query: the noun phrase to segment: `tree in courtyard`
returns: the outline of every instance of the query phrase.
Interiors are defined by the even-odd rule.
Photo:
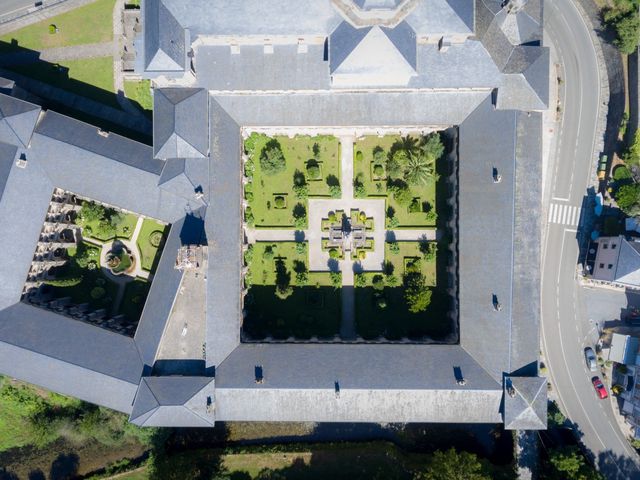
[[[94,202],[82,201],[82,206],[79,213],[79,217],[86,223],[103,220],[106,215],[106,208],[102,205]]]
[[[433,177],[435,172],[434,170],[435,160],[425,155],[411,153],[407,160],[404,171],[404,178],[407,183],[411,185],[426,185],[429,180]]]
[[[320,167],[317,161],[315,160],[309,160],[306,167],[307,175],[310,179],[315,180],[320,178]]]
[[[273,139],[266,144],[261,153],[260,158],[260,165],[263,172],[267,175],[273,175],[284,171],[286,167],[286,161],[280,145],[278,141]]]
[[[441,140],[440,133],[434,132],[426,136],[422,137],[417,148],[418,152],[423,156],[431,160],[435,161],[443,155],[444,151],[444,146]]]
[[[426,286],[426,279],[424,275],[420,273],[411,273],[405,276],[405,286],[404,297],[407,304],[408,308],[411,313],[418,313],[426,310],[431,302],[432,290]]]
[[[549,451],[549,461],[556,473],[561,474],[555,478],[560,478],[568,480],[602,480],[603,478],[594,468],[587,464],[585,458],[579,450],[577,446],[567,446]]]
[[[357,273],[354,277],[354,281],[355,287],[357,287],[361,288],[366,287],[367,283],[367,280],[365,274],[361,273]]]
[[[622,185],[617,191],[615,195],[615,199],[618,206],[624,213],[630,216],[636,216],[640,215],[640,184],[632,183],[633,184]]]
[[[413,200],[413,194],[408,185],[403,180],[398,180],[389,185],[390,189],[393,193],[393,197],[400,206],[405,207],[409,206]]]
[[[417,473],[414,477],[415,480],[490,480],[491,477],[485,473],[483,466],[476,455],[468,452],[458,452],[451,447],[448,451],[436,451],[431,457],[427,465],[426,471]]]
[[[309,187],[306,181],[305,175],[299,170],[295,170],[293,178],[293,191],[297,199],[303,200],[308,198],[309,191]]]
[[[334,288],[340,288],[340,287],[342,283],[342,276],[341,272],[330,272],[330,277],[331,283]]]
[[[389,155],[386,162],[386,170],[389,177],[394,178],[402,178],[405,167],[409,157],[409,152],[403,148],[399,148]]]
[[[306,209],[304,205],[299,203],[294,206],[292,213],[294,221],[295,228],[301,229],[305,228],[307,220],[307,214]]]

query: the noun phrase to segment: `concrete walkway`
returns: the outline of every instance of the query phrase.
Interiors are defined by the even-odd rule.
[[[341,147],[341,182],[342,198],[348,200],[353,199],[353,164],[354,136],[341,136],[339,139]]]
[[[352,269],[343,270],[343,286],[341,290],[341,302],[342,304],[340,334],[341,339],[347,341],[356,339],[355,312],[355,288],[353,285],[353,273]],[[347,273],[351,270],[351,285],[345,285],[344,280],[345,273]]]

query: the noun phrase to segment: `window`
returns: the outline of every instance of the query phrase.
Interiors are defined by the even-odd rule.
[[[617,245],[618,244],[613,243],[612,245],[611,243],[611,249],[615,249]]]
[[[612,264],[608,264],[608,268],[607,266],[608,269],[612,269],[613,265]]]
[[[602,263],[600,263],[599,266],[599,268],[604,268],[604,264]]]
[[[604,243],[603,245],[603,249],[608,249],[608,243]]]

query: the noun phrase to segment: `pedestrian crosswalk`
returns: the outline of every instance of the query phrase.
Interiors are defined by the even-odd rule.
[[[571,226],[578,226],[580,219],[581,207],[564,204],[551,203],[549,211],[548,220],[549,223],[561,224]]]

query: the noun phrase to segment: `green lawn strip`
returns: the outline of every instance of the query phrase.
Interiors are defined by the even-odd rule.
[[[308,258],[307,253],[302,254],[296,253],[296,242],[256,242],[253,246],[253,259],[250,267],[253,284],[274,286],[276,281],[276,261],[280,260],[284,262],[286,268],[291,274],[291,285],[295,285],[295,279],[296,263],[300,263],[304,264],[305,269],[308,270]],[[271,250],[272,255],[264,253]]]
[[[125,315],[131,322],[137,322],[140,318],[151,284],[147,279],[137,277],[136,279],[126,285],[119,313]]]
[[[0,53],[18,51],[22,48],[38,51],[48,48],[106,42],[113,40],[113,11],[116,0],[98,0],[92,3],[72,10],[68,12],[42,21],[7,34],[0,37]],[[57,33],[51,34],[49,25],[55,25],[58,29]]]
[[[141,255],[140,264],[142,269],[153,273],[157,267],[160,256],[162,250],[162,246],[168,230],[168,226],[151,219],[145,217],[137,239],[137,245]],[[151,235],[157,231],[161,232],[163,240],[158,248],[151,244]]]
[[[83,225],[83,235],[89,238],[93,238],[102,242],[107,242],[116,238],[131,239],[137,220],[138,216],[134,214],[121,212],[123,216],[122,221],[117,224],[115,236],[104,236],[99,233],[98,221],[87,222],[87,223]],[[90,233],[86,232],[86,227],[90,227]]]
[[[425,211],[410,213],[407,206],[400,206],[387,189],[387,183],[385,179],[375,179],[373,175],[374,149],[380,147],[387,153],[395,142],[402,138],[398,135],[388,135],[381,138],[376,136],[367,136],[357,141],[354,146],[354,178],[361,178],[368,198],[386,198],[386,209],[392,209],[399,223],[398,228],[434,227],[436,223],[427,219]],[[434,179],[423,186],[410,186],[414,198],[418,199],[419,204],[436,208],[436,183]],[[358,152],[362,152],[362,159],[358,160]]]
[[[293,180],[295,172],[299,171],[306,175],[306,162],[313,158],[313,146],[317,143],[320,149],[319,160],[322,178],[318,180],[307,180],[310,197],[330,197],[329,187],[326,180],[328,176],[334,176],[340,179],[339,142],[337,138],[330,136],[321,136],[313,137],[301,135],[292,138],[280,136],[273,137],[280,143],[286,162],[285,170],[274,175],[265,175],[260,168],[260,153],[270,138],[264,135],[257,138],[255,145],[253,159],[255,167],[253,180],[250,188],[253,193],[253,199],[249,202],[255,219],[255,227],[279,227],[294,228],[293,209],[299,203],[303,205],[308,212],[307,200],[297,200],[293,191]],[[275,208],[275,200],[276,196],[285,196],[285,208]]]
[[[113,79],[113,58],[109,56],[75,60],[66,60],[59,63],[59,67],[54,64],[43,62],[28,64],[7,66],[6,68],[25,76],[90,99],[114,108],[120,109],[115,93]]]
[[[151,115],[153,108],[153,100],[150,88],[150,81],[148,80],[133,81],[125,80],[124,83],[124,89],[126,97],[135,102],[140,109],[146,114]]]

